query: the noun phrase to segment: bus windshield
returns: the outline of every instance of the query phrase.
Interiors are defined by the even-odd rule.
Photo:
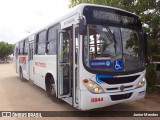
[[[89,24],[87,27],[87,33],[84,37],[84,51],[83,49],[84,55],[84,63],[89,69],[93,69],[95,70],[113,72],[117,71],[118,72],[131,71],[139,69],[143,67],[144,67],[144,65],[143,61],[144,61],[142,48],[140,46],[140,32],[130,28],[125,28],[112,26],[102,25],[97,25]]]

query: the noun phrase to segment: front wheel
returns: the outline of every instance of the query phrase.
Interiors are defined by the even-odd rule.
[[[56,89],[55,84],[53,78],[50,78],[49,83],[49,93],[51,97],[56,97]]]
[[[50,78],[49,81],[48,89],[47,94],[48,92],[49,97],[51,97],[52,101],[58,103],[61,101],[57,98],[56,97],[56,86],[53,78]]]

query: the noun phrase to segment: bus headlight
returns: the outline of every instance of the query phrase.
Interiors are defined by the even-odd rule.
[[[90,80],[85,79],[84,78],[83,83],[90,92],[96,94],[100,93],[104,93],[104,90],[100,87],[102,86],[100,86],[94,82]]]
[[[146,82],[146,78],[144,76],[141,81],[138,83],[136,88],[140,88],[144,86]]]
[[[97,86],[95,89],[94,87],[94,92],[97,93],[99,92],[99,88]]]
[[[93,89],[94,85],[94,83],[89,83],[88,86],[88,88]]]

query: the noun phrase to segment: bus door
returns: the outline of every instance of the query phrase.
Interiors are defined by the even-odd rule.
[[[79,46],[78,33],[78,29],[76,25],[73,25],[73,26],[69,28],[64,31],[62,31],[58,34],[60,34],[58,46],[58,98],[70,98],[72,99],[68,99],[75,108],[78,104],[78,96],[77,91],[78,87],[77,83],[78,84],[78,63]]]
[[[32,80],[33,80],[33,68],[34,66],[33,57],[34,51],[33,53],[34,44],[33,43],[35,42],[31,41],[29,44],[29,48],[28,61],[28,67],[29,79]]]
[[[61,31],[59,32],[58,49],[58,72],[57,70],[58,76],[58,98],[68,98],[72,96],[71,91],[72,75],[72,42],[69,31],[67,30],[63,30],[65,31]],[[72,104],[72,101],[71,102]]]
[[[73,67],[73,105],[74,107],[78,107],[78,103],[79,99],[78,100],[79,96],[79,66],[78,68],[79,62],[79,44],[80,46],[79,41],[80,43],[79,38],[78,25],[76,25],[74,24],[72,28],[73,30],[73,34],[72,38],[73,36],[73,42],[72,40],[73,44],[73,49],[72,47],[73,51],[72,50],[73,54],[73,63],[72,61],[73,65],[72,63]]]

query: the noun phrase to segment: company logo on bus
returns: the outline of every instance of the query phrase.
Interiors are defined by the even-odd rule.
[[[125,85],[121,85],[120,88],[121,91],[123,91],[125,87],[123,86]]]

